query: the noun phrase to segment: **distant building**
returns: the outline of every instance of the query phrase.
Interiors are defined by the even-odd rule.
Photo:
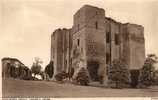
[[[4,58],[0,61],[2,61],[2,77],[5,78],[18,78],[22,79],[26,78],[26,79],[31,77],[31,72],[29,68],[25,66],[22,62],[15,58],[11,58],[7,57],[5,58]]]
[[[70,71],[71,68],[74,68],[75,72],[74,76],[82,66],[88,69],[91,79],[91,80],[96,81],[98,80],[98,76],[102,76],[104,77],[104,81],[106,84],[107,80],[107,68],[111,63],[114,59],[119,59],[124,58],[125,62],[128,64],[129,70],[139,70],[142,66],[144,62],[145,56],[145,47],[144,34],[144,30],[143,26],[134,24],[126,23],[121,23],[114,20],[105,16],[105,12],[104,9],[95,7],[89,5],[85,5],[77,11],[73,17],[73,25],[71,29],[59,29],[55,30],[51,36],[51,60],[52,62],[53,60],[55,69],[54,70],[54,75],[62,71],[66,71],[66,72]]]

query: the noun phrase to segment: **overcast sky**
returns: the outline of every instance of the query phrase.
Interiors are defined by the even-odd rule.
[[[158,55],[158,2],[155,0],[0,0],[0,55],[0,59],[4,57],[15,57],[22,61],[27,66],[31,67],[34,57],[40,57],[44,62],[42,67],[49,63],[50,57],[50,36],[53,31],[58,28],[71,28],[72,26],[74,13],[81,7],[86,4],[87,4],[103,8],[105,9],[106,16],[111,17],[116,20],[124,23],[128,22],[143,25],[145,30],[144,32],[145,36],[146,50],[146,54],[150,53],[154,53]]]

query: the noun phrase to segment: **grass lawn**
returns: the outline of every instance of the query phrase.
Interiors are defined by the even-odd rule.
[[[86,86],[81,86],[70,84],[59,84],[55,82],[39,81],[29,81],[21,80],[7,79],[3,79],[2,82],[2,96],[5,97],[153,97],[158,96],[158,87],[154,87],[149,89],[115,89],[105,88]]]

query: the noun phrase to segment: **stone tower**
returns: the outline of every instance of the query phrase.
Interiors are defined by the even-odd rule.
[[[59,29],[55,30],[51,36],[51,61],[53,61],[55,69],[54,67],[54,75],[55,75],[60,72],[63,71],[67,72],[69,71],[69,67],[71,66],[70,62],[70,58],[71,48],[72,42],[71,42],[72,40],[70,34],[71,36],[70,32],[71,34],[71,29],[67,29],[63,28],[65,29]]]
[[[87,5],[86,5],[79,10],[77,12],[74,16],[74,23],[72,29],[73,30],[72,33],[73,46],[71,47],[75,48],[72,50],[74,52],[73,55],[73,65],[76,70],[81,67],[85,67],[88,69],[90,76],[92,80],[97,81],[101,77],[104,79],[106,79],[106,58],[105,60],[106,53],[105,34],[106,30],[105,25],[104,19],[105,21],[105,12],[104,10],[100,8],[94,7]],[[75,55],[75,50],[78,52]],[[81,66],[80,64],[81,62]],[[77,54],[78,53],[80,54]],[[78,55],[80,56],[77,56]]]

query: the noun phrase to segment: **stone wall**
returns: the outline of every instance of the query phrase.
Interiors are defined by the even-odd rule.
[[[143,66],[145,58],[145,45],[143,27],[139,25],[126,23],[127,24],[122,24],[121,27],[121,34],[122,32],[121,39],[122,37],[121,42],[122,40],[121,47],[121,57],[124,58],[129,67],[129,69],[139,69]]]
[[[130,57],[130,63],[129,65],[130,69],[139,69],[143,66],[145,58],[145,48],[144,33],[144,28],[142,26],[133,24],[128,24],[127,27],[127,31],[129,34],[129,47],[130,55],[129,53]]]
[[[55,62],[54,63],[54,75],[56,75],[58,73],[63,71],[68,72],[70,65],[71,67],[70,62],[70,57],[72,41],[71,36],[71,30],[69,29],[58,29],[52,34],[51,39],[51,61]]]
[[[106,26],[104,27],[108,27],[106,29],[106,31],[105,35],[106,33],[106,38],[110,38],[109,39],[108,43],[106,40],[106,53],[107,59],[109,59],[107,63],[108,64],[113,63],[111,62],[115,59],[119,59],[121,56],[121,42],[122,44],[121,37],[121,33],[122,35],[121,30],[121,23],[117,22],[114,20],[110,18],[105,18],[105,20]],[[117,37],[117,41],[116,39]]]
[[[56,29],[58,30],[55,30],[51,36],[51,47],[52,45],[51,49],[51,53],[52,57],[51,55],[51,61],[55,62],[54,63],[54,75],[58,73],[57,72],[61,70],[62,66],[62,52],[61,54],[62,51],[61,46],[62,48],[61,44],[62,46],[61,37],[62,36],[61,33],[62,35],[61,29]]]

